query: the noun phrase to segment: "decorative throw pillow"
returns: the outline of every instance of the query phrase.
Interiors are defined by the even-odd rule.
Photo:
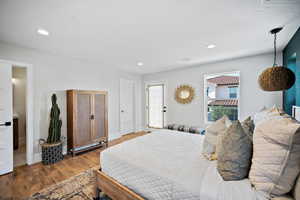
[[[172,130],[176,130],[177,131],[180,125],[176,124],[175,123]]]
[[[300,124],[290,118],[285,118],[280,118],[270,119],[258,124],[255,128],[253,139],[253,152],[252,165],[250,170],[249,179],[256,189],[263,192],[272,197],[286,194],[291,191],[295,182],[297,176],[300,170]]]
[[[217,164],[217,168],[219,173],[225,181],[234,181],[241,180],[248,177],[249,172],[251,164],[252,148],[252,141],[249,137],[245,132],[244,129],[239,121],[234,121],[230,127],[226,129],[224,133],[218,135],[217,156],[218,161]]]
[[[197,129],[196,127],[190,127],[188,131],[188,132],[192,133],[196,133]]]
[[[245,133],[248,137],[250,140],[252,144],[253,142],[253,134],[255,126],[253,121],[250,116],[244,120],[241,124],[241,126],[242,126]],[[218,148],[218,144],[219,145],[221,141],[218,141],[222,139],[222,138],[219,133],[218,137],[217,146],[216,148]],[[213,155],[214,159],[212,160],[217,160],[218,157],[217,154],[215,154]],[[251,157],[252,155],[252,149],[253,149],[251,146]]]
[[[177,130],[183,132],[184,131],[184,127],[186,126],[183,125],[179,125]]]
[[[196,134],[202,134],[203,136],[203,134],[205,131],[206,130],[198,127],[190,127],[188,131],[188,132]]]
[[[255,126],[253,120],[252,121],[251,117],[249,117],[245,119],[241,124],[244,130],[244,131],[247,135],[251,141],[252,143],[253,139],[253,134]]]
[[[269,119],[273,119],[285,117],[289,117],[283,110],[279,108],[275,105],[272,108],[268,109],[264,108],[260,111],[254,115],[253,120],[255,125],[259,125],[258,124],[263,122]]]
[[[203,147],[202,154],[209,160],[215,160],[215,156],[212,155],[216,152],[217,138],[218,134],[219,134],[225,131],[231,124],[231,122],[227,116],[223,116],[223,117],[210,125],[206,128],[204,141],[203,143]]]
[[[186,132],[189,132],[190,127],[188,126],[184,126],[184,130],[182,131]]]
[[[255,125],[256,124],[260,121],[265,118],[268,112],[268,109],[264,107],[265,108],[263,108],[253,115],[253,119]]]
[[[176,124],[169,124],[167,127],[167,129],[173,130],[175,125]]]

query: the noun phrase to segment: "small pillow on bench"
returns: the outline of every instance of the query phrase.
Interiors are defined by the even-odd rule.
[[[168,125],[165,127],[166,129],[175,130],[183,132],[198,134],[204,135],[205,133],[205,129],[200,128],[198,127],[194,127],[183,125],[173,124],[169,124],[171,125]]]

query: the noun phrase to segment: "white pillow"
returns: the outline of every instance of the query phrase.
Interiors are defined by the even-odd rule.
[[[256,124],[260,121],[266,117],[268,109],[264,107],[265,108],[263,108],[253,115],[252,119],[253,119],[254,124]]]
[[[218,134],[219,134],[225,131],[231,124],[231,122],[227,116],[224,116],[218,120],[207,127],[205,133],[205,138],[203,143],[203,147],[202,154],[209,160],[215,160],[215,155],[214,155],[216,151],[217,139]]]
[[[268,109],[264,108],[257,113],[253,116],[253,121],[256,127],[259,123],[261,123],[269,119],[274,119],[284,117],[290,117],[286,114],[285,114],[283,110],[274,105],[272,108]]]
[[[290,118],[285,117],[277,118],[279,117],[266,120],[258,124],[255,128],[253,139],[253,151],[252,164],[249,175],[249,179],[256,189],[263,192],[272,197],[284,195],[291,191],[300,170],[300,124]]]

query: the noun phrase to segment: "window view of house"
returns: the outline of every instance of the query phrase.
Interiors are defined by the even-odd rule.
[[[205,76],[205,99],[207,107],[207,111],[206,116],[207,121],[215,121],[219,119],[226,114],[231,120],[238,120],[238,111],[239,89],[239,72],[234,72],[232,73],[227,73],[215,75],[209,75]]]

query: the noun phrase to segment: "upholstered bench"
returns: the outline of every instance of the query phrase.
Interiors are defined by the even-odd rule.
[[[182,125],[174,124],[170,124],[166,126],[165,129],[180,131],[194,134],[199,134],[204,135],[205,133],[205,129],[197,127],[191,126]]]

